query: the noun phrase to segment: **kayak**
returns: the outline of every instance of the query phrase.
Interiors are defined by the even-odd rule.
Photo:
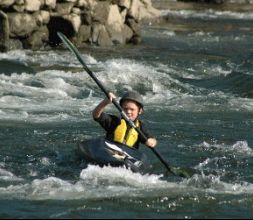
[[[79,159],[85,160],[85,162],[95,164],[102,166],[106,166],[109,165],[115,167],[124,167],[130,169],[134,172],[144,173],[150,166],[147,161],[147,156],[135,148],[131,148],[123,144],[108,141],[102,138],[93,139],[85,140],[77,144],[77,155]]]

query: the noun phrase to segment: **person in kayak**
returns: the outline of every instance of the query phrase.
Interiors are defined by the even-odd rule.
[[[140,128],[140,129],[146,137],[145,139],[140,135],[138,133],[135,129],[128,125],[127,121],[124,119],[115,115],[105,113],[104,111],[107,106],[112,103],[112,100],[117,98],[113,93],[109,93],[109,98],[106,98],[100,102],[92,112],[93,118],[96,121],[105,129],[106,133],[106,138],[107,140],[125,144],[130,147],[138,148],[140,143],[142,143],[149,147],[153,148],[157,145],[157,141],[155,137],[153,137],[150,133],[145,127],[139,117],[143,112],[143,100],[140,94],[134,91],[129,91],[124,94],[120,100],[120,105],[130,120],[134,122],[136,126]]]

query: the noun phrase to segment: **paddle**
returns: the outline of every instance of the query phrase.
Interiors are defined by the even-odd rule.
[[[77,49],[68,39],[65,35],[60,32],[57,32],[58,36],[67,47],[71,51],[75,54],[77,58],[82,65],[84,69],[96,83],[105,94],[109,99],[109,93],[102,84],[93,73],[87,66],[81,56],[81,55]],[[182,168],[169,166],[169,165],[154,148],[150,148],[167,169],[169,172],[176,176],[186,177],[190,177],[195,173],[193,169],[187,168]],[[140,130],[140,128],[136,126],[132,120],[131,121],[118,103],[114,98],[112,102],[114,105],[119,111],[122,116],[127,122],[130,126],[136,129],[136,130],[139,134],[144,140],[148,140],[144,133]]]

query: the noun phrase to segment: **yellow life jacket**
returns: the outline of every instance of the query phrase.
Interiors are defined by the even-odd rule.
[[[138,138],[138,133],[134,128],[130,128],[127,132],[127,124],[125,120],[123,119],[121,119],[121,122],[117,127],[114,132],[114,141],[117,142],[125,144],[130,147],[133,147],[136,142],[137,142]],[[140,126],[140,122],[137,120],[135,123],[135,124],[138,128]]]

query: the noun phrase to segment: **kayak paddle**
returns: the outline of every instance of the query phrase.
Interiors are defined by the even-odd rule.
[[[84,69],[96,83],[105,94],[109,99],[109,93],[102,84],[93,73],[87,66],[81,56],[81,55],[77,49],[72,43],[63,33],[59,32],[57,32],[57,33],[59,37],[67,48],[74,53],[79,61],[82,65]],[[185,168],[175,167],[169,166],[169,165],[154,148],[150,148],[167,169],[169,172],[176,176],[185,177],[190,177],[195,173],[196,173],[193,169],[189,168]],[[119,111],[121,115],[127,122],[130,126],[136,129],[136,130],[139,134],[144,140],[148,140],[145,134],[141,131],[139,127],[136,126],[132,120],[128,118],[128,117],[119,104],[114,98],[112,102],[114,105]]]

